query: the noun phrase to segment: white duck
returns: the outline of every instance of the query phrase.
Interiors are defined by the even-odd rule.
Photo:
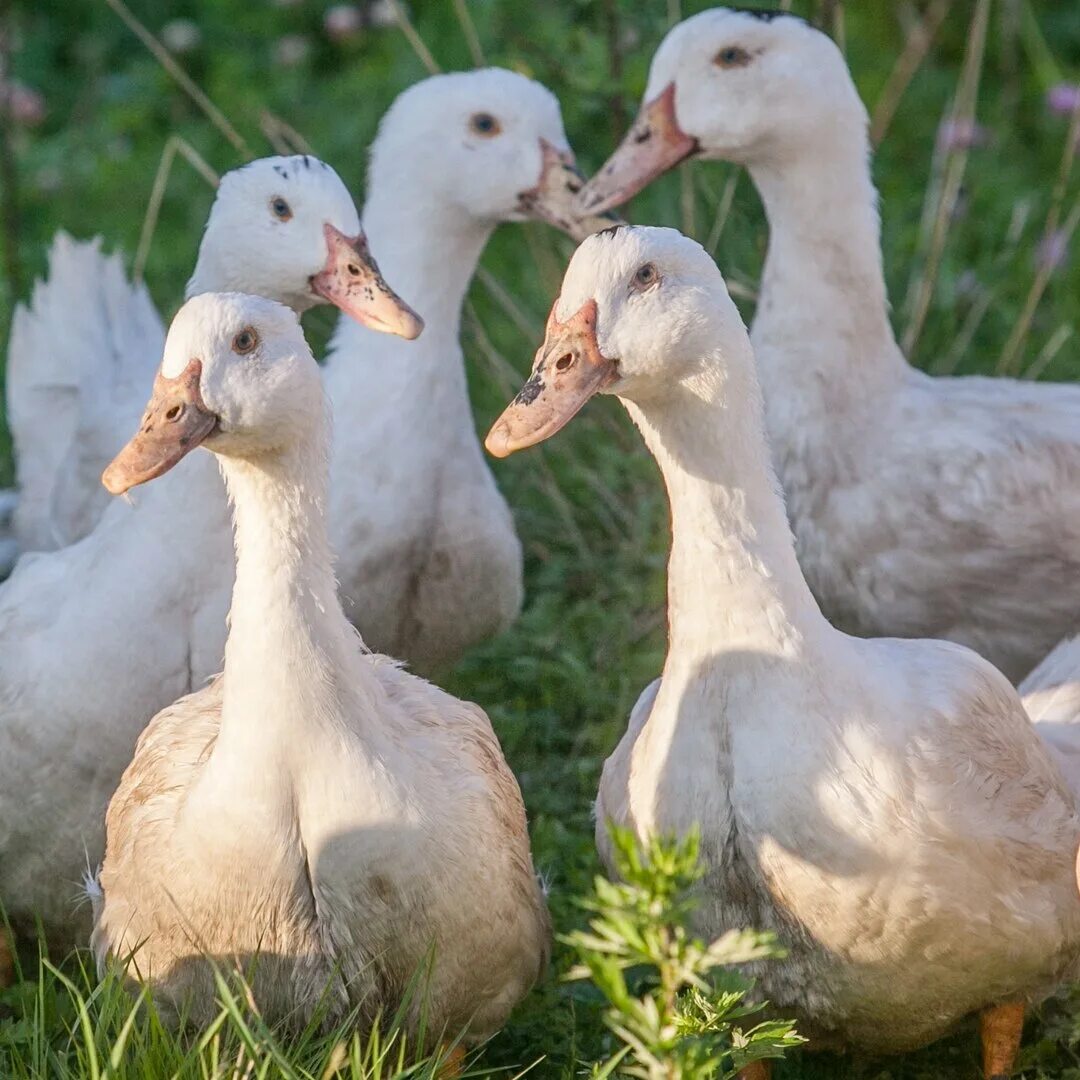
[[[30,935],[40,918],[49,944],[59,954],[88,937],[89,915],[73,906],[84,867],[100,860],[104,845],[104,810],[147,720],[166,704],[204,684],[221,666],[233,572],[227,506],[220,475],[207,455],[198,455],[131,505],[114,499],[90,536],[59,551],[25,554],[0,590],[0,778],[0,898],[18,933]],[[355,207],[335,173],[319,161],[298,158],[257,162],[223,179],[191,288],[198,291],[212,266],[226,279],[236,258],[264,271],[258,282],[274,298],[308,306],[309,281],[355,316],[413,333],[419,325],[414,314],[387,290],[366,252]],[[74,440],[55,469],[88,469],[126,408],[133,427],[139,413],[111,394],[114,386],[133,385],[135,365],[111,364],[107,345],[123,340],[121,316],[147,303],[137,289],[123,295],[116,286],[106,307],[86,327],[101,327],[92,355],[104,389],[97,393],[84,381],[78,388],[77,410],[58,412],[57,439]],[[293,218],[284,225],[274,202],[286,199]],[[351,296],[352,282],[367,280],[373,292]],[[83,437],[95,442],[84,454],[78,442]],[[81,254],[101,260],[92,247]],[[70,316],[90,319],[89,310]]]
[[[80,244],[62,232],[56,235],[49,257],[50,280],[37,282],[30,305],[16,308],[9,345],[6,393],[18,471],[19,503],[15,511],[14,532],[23,550],[52,550],[88,535],[108,502],[99,481],[101,471],[138,417],[144,385],[165,337],[161,322],[145,288],[127,284],[119,256],[103,256],[99,240]],[[283,301],[300,313],[319,303],[332,302],[376,327],[415,338],[423,324],[384,293],[370,270],[354,202],[335,171],[315,157],[298,155],[260,159],[224,175],[213,204],[186,295],[237,288]],[[381,326],[380,314],[393,321],[393,327]]]
[[[132,976],[147,981],[163,1006],[204,1023],[218,1012],[213,961],[242,965],[264,1018],[303,1025],[323,1006],[329,1023],[342,1021],[355,1006],[366,1019],[393,1012],[430,956],[433,965],[426,991],[410,1002],[414,1022],[423,1011],[428,1031],[481,1039],[496,1031],[545,967],[549,934],[547,910],[533,871],[522,799],[485,713],[366,650],[339,603],[325,521],[330,428],[319,373],[293,312],[270,301],[236,294],[206,294],[187,302],[170,327],[160,371],[141,428],[108,468],[102,481],[115,494],[160,475],[200,443],[217,456],[234,506],[237,568],[223,675],[212,685],[175,703],[152,719],[108,808],[106,854],[95,896],[93,947],[102,968],[111,957]]]
[[[1080,386],[1040,385],[1011,379],[929,377],[907,365],[891,330],[882,267],[876,193],[870,176],[866,113],[840,52],[829,38],[795,16],[711,9],[672,28],[653,57],[643,109],[629,135],[583,193],[584,206],[612,206],[630,197],[654,176],[691,154],[745,164],[763,199],[771,232],[752,338],[765,397],[768,433],[806,577],[829,619],[854,634],[944,637],[973,647],[1016,681],[1080,622]]]
[[[968,649],[941,641],[855,638],[833,628],[822,615],[801,573],[768,450],[751,343],[714,263],[699,245],[668,229],[624,228],[586,240],[571,261],[527,387],[493,427],[486,445],[499,456],[549,437],[597,391],[620,396],[661,468],[672,508],[672,547],[669,566],[669,649],[661,680],[644,691],[620,745],[605,765],[597,802],[598,842],[606,858],[608,819],[644,835],[701,827],[704,862],[700,927],[709,937],[742,925],[775,930],[790,951],[786,959],[759,966],[759,991],[815,1042],[875,1052],[905,1051],[931,1042],[968,1013],[982,1011],[986,1076],[1007,1075],[1018,1043],[1024,1007],[1078,970],[1080,909],[1075,867],[1080,828],[1075,799],[1028,722],[1015,691],[996,669]]]
[[[370,646],[428,670],[455,660],[468,647],[511,624],[522,600],[521,549],[508,507],[496,487],[476,437],[459,337],[462,304],[485,243],[498,223],[538,217],[580,237],[611,223],[610,217],[571,218],[579,180],[565,136],[557,98],[536,82],[503,69],[434,76],[403,92],[385,116],[372,149],[363,225],[386,273],[405,295],[424,296],[425,335],[406,347],[342,319],[324,373],[335,416],[331,495],[331,528],[345,608]]]

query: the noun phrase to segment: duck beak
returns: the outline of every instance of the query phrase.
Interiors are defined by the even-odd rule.
[[[541,220],[563,231],[577,241],[605,228],[622,223],[620,218],[610,213],[595,214],[582,212],[577,199],[586,182],[575,165],[573,155],[568,151],[559,151],[545,139],[541,138],[542,170],[537,186],[520,194],[518,198],[518,211],[524,215]]]
[[[351,238],[327,222],[323,227],[327,248],[327,261],[324,269],[309,279],[312,291],[367,327],[411,340],[419,336],[424,326],[423,320],[387,285],[370,253],[364,233]]]
[[[485,441],[486,448],[495,457],[504,458],[516,451],[544,441],[565,426],[593,395],[612,384],[617,378],[617,362],[601,355],[596,336],[597,306],[595,299],[589,299],[574,316],[562,323],[556,321],[554,305],[549,318],[544,343],[537,352],[531,377],[493,426]]]
[[[675,85],[673,81],[655,98],[641,109],[636,120],[614,153],[579,194],[579,212],[599,213],[626,202],[654,179],[698,150],[697,140],[682,131],[675,116]]]
[[[119,495],[170,470],[188,453],[202,443],[217,427],[218,419],[204,404],[200,391],[201,361],[193,358],[180,375],[171,379],[157,373],[153,390],[138,431],[113,460],[102,475],[102,483],[111,494]]]

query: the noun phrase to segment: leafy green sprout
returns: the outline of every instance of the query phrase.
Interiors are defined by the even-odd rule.
[[[784,954],[772,934],[733,929],[707,945],[690,930],[697,903],[694,890],[701,880],[700,834],[696,828],[683,839],[651,837],[643,847],[629,830],[609,826],[616,881],[598,875],[591,895],[580,903],[591,915],[587,930],[577,930],[560,938],[578,959],[565,978],[592,981],[608,1002],[603,1021],[622,1046],[609,1058],[593,1067],[592,1077],[626,1076],[654,1080],[694,1080],[699,1077],[734,1076],[743,1066],[761,1059],[782,1057],[785,1050],[804,1042],[788,1020],[754,1019],[765,1006],[748,998],[754,982],[736,969],[739,965],[782,958]]]

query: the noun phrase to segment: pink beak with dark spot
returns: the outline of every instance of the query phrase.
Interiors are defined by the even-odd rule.
[[[597,339],[597,302],[591,298],[570,318],[563,322],[557,321],[554,305],[549,316],[544,343],[536,354],[532,375],[515,398],[494,424],[485,441],[486,448],[494,457],[505,458],[516,451],[546,440],[564,427],[592,396],[613,383],[617,377],[617,361],[602,356]]]
[[[370,253],[365,236],[348,237],[328,222],[323,228],[328,252],[325,268],[310,279],[311,288],[318,295],[369,328],[409,339],[417,338],[423,329],[423,320],[387,285]]]
[[[697,140],[682,131],[677,121],[675,107],[675,83],[670,83],[659,95],[641,109],[637,119],[607,163],[601,167],[580,193],[578,204],[580,212],[599,213],[620,205],[629,200],[655,178],[673,167],[698,150]]]
[[[168,471],[212,434],[217,425],[217,417],[203,403],[200,386],[202,362],[193,358],[181,374],[171,379],[157,373],[151,398],[147,406],[138,431],[111,462],[102,475],[102,483],[111,494],[119,495]]]

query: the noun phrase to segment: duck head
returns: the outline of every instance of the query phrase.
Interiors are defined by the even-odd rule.
[[[675,26],[666,36],[652,59],[646,91],[638,117],[618,148],[580,193],[581,210],[596,213],[624,203],[655,178],[689,157],[718,158],[749,166],[768,160],[782,163],[786,155],[829,142],[839,124],[866,122],[866,113],[855,89],[842,54],[830,38],[795,15],[716,8],[702,12]]]
[[[425,197],[460,213],[464,218],[492,226],[504,221],[542,220],[579,239],[618,220],[609,214],[596,215],[579,210],[577,196],[584,183],[565,135],[558,101],[550,91],[527,77],[504,69],[493,68],[432,76],[401,93],[383,118],[373,149],[372,173],[391,172],[395,163],[408,161],[410,170],[423,177]]]
[[[368,247],[353,200],[335,170],[310,154],[260,159],[227,173],[222,179],[203,235],[196,267],[187,294],[243,288],[246,292],[269,297],[300,313],[317,304],[331,303],[367,327],[411,339],[421,333],[423,321],[385,282]]]
[[[732,332],[743,325],[714,262],[700,245],[672,229],[620,226],[592,236],[581,244],[568,265],[560,295],[551,309],[543,346],[538,350],[530,379],[489,431],[485,446],[497,458],[541,442],[557,432],[597,393],[610,393],[637,403],[665,390],[673,382],[699,374],[705,361]]]
[[[321,378],[294,311],[272,300],[238,293],[203,293],[187,301],[174,318],[167,335],[162,362],[139,430],[103,472],[102,483],[114,496],[166,473],[196,447],[203,446],[217,454],[245,457],[278,450],[301,438],[324,408]]]

